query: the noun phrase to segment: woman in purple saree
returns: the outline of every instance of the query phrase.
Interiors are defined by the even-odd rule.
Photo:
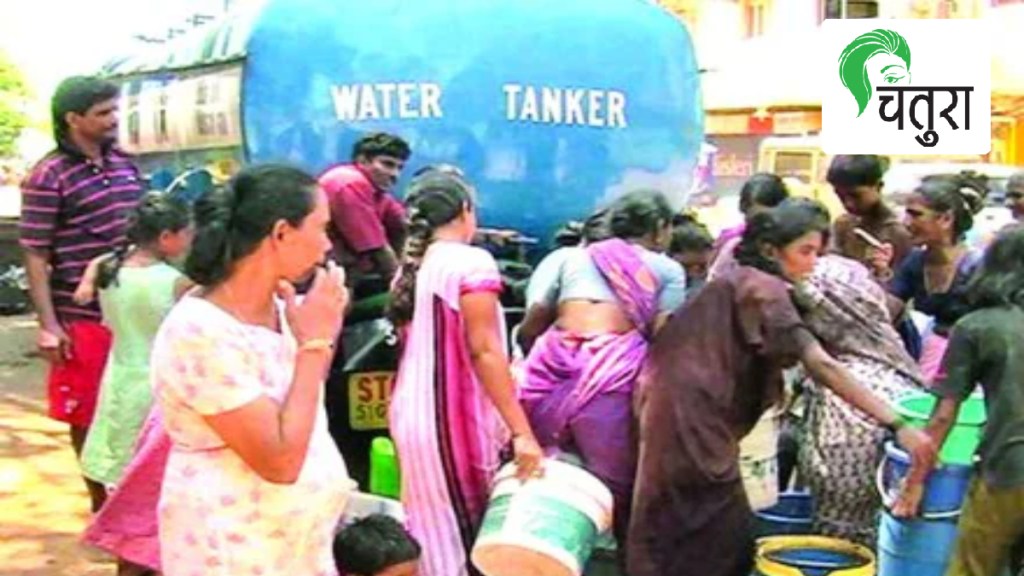
[[[542,291],[542,305],[557,309],[557,321],[534,342],[527,360],[521,398],[539,443],[550,453],[568,452],[581,458],[583,466],[605,483],[614,494],[616,537],[625,537],[636,466],[636,454],[632,400],[634,385],[646,356],[648,342],[659,324],[685,299],[685,275],[680,265],[658,251],[664,249],[670,234],[671,209],[661,194],[637,193],[626,196],[613,206],[609,217],[613,238],[591,244],[565,258],[558,275]]]

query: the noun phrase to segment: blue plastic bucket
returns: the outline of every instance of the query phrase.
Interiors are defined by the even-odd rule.
[[[810,534],[813,512],[813,501],[809,492],[786,492],[779,495],[778,503],[774,506],[756,513],[756,520],[755,533],[758,538],[769,536],[796,535]]]
[[[926,519],[945,519],[957,517],[967,493],[973,473],[972,467],[952,464],[940,464],[930,474],[926,483],[920,507],[920,514]],[[886,456],[880,467],[878,481],[880,494],[887,505],[896,498],[902,480],[909,472],[911,460],[908,454],[892,442],[888,442],[885,446]]]
[[[883,511],[881,518],[878,537],[878,576],[944,576],[953,550],[957,535],[956,520],[928,520],[918,519],[904,520],[895,518]]]

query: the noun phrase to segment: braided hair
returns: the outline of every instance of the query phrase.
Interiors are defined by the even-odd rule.
[[[164,232],[176,233],[188,227],[191,222],[189,207],[184,203],[161,192],[155,191],[146,194],[141,200],[136,208],[128,217],[128,227],[125,239],[115,250],[112,257],[103,260],[99,268],[97,279],[97,288],[104,289],[116,284],[118,274],[126,259],[133,249],[149,247],[159,240]]]
[[[974,224],[974,218],[984,207],[989,188],[987,176],[966,169],[959,174],[943,174],[924,177],[914,193],[922,198],[926,206],[934,212],[951,214],[953,219],[953,242],[957,243],[963,240]]]
[[[395,326],[403,326],[412,321],[416,292],[416,279],[424,257],[433,240],[436,229],[455,220],[463,214],[466,209],[472,207],[475,194],[473,187],[457,173],[445,171],[426,171],[410,184],[406,199],[408,224],[408,234],[402,256],[400,273],[394,284],[388,309],[388,317]]]

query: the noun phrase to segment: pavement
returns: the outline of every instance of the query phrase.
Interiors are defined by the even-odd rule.
[[[68,437],[67,426],[47,418],[45,400],[45,364],[34,353],[35,322],[30,316],[0,317],[0,576],[112,576],[116,570],[112,559],[79,543],[79,537],[88,522],[89,502]]]

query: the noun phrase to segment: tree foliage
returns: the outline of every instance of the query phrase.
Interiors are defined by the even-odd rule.
[[[28,86],[22,73],[4,53],[0,50],[0,158],[13,156],[17,150],[17,141],[29,120],[25,112],[27,100],[29,93]]]

